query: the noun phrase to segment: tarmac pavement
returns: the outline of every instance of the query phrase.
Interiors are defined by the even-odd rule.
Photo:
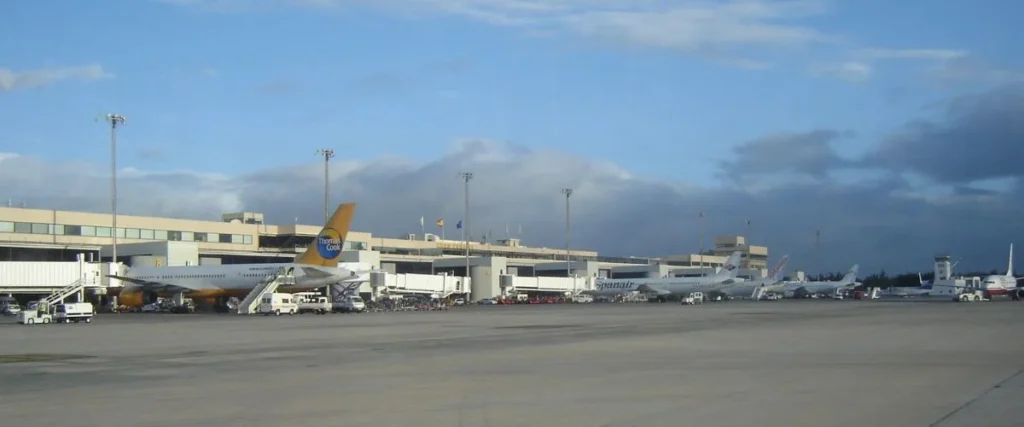
[[[973,427],[1022,425],[1024,417],[1012,411],[1024,394],[1024,305],[1006,301],[975,303],[880,301],[806,301],[732,302],[685,307],[673,304],[615,304],[463,307],[443,312],[277,317],[225,315],[111,314],[98,316],[92,324],[22,326],[0,318],[0,419],[25,421],[38,426],[269,426],[314,424],[348,426],[697,426],[908,426]]]

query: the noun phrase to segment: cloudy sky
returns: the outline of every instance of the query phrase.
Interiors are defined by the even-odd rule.
[[[740,1],[658,0],[107,0],[101,3],[43,0],[5,4],[0,15],[0,40],[0,66],[0,198],[37,208],[109,210],[109,128],[96,118],[109,111],[126,115],[129,122],[118,134],[119,208],[126,213],[214,219],[223,211],[263,211],[271,222],[320,223],[322,216],[322,168],[314,151],[332,148],[332,199],[359,201],[356,228],[390,236],[419,231],[419,217],[447,219],[449,237],[462,214],[460,171],[471,171],[472,233],[504,237],[506,224],[530,246],[564,246],[564,187],[572,187],[573,244],[613,255],[661,255],[694,252],[699,246],[701,210],[707,235],[750,232],[755,243],[770,245],[774,258],[790,252],[795,268],[840,270],[859,262],[863,272],[929,270],[933,254],[950,251],[967,268],[1004,269],[1007,245],[1022,235],[1021,163],[1024,159],[1024,34],[1016,21],[1024,12],[1021,2],[948,0],[943,2],[852,0]],[[821,230],[821,252],[814,254],[814,230]]]

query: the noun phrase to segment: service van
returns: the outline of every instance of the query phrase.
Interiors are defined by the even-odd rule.
[[[298,312],[298,305],[292,294],[284,293],[272,293],[263,296],[260,303],[258,312],[268,315],[273,314],[278,316],[282,314],[286,314],[293,315]]]
[[[351,295],[343,297],[341,300],[334,302],[334,310],[336,311],[346,313],[351,312],[362,313],[366,308],[364,300],[359,296]]]
[[[90,324],[95,312],[93,304],[86,302],[81,302],[77,303],[66,303],[57,305],[55,311],[54,320],[58,323],[77,323],[83,321]]]

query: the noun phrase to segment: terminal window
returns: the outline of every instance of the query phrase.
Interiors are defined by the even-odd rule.
[[[154,239],[154,230],[142,229],[140,231],[140,238],[143,239]]]
[[[0,221],[0,232],[5,233],[13,233],[14,231],[14,223],[10,222]]]
[[[111,237],[111,229],[108,227],[96,227],[95,232],[96,230],[96,236],[99,237]]]

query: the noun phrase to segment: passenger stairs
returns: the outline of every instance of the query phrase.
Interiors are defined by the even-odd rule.
[[[237,314],[253,314],[258,306],[261,299],[264,295],[275,292],[280,285],[294,285],[294,277],[286,274],[284,268],[278,270],[273,274],[266,276],[245,298],[237,307]]]
[[[54,306],[63,302],[66,298],[83,290],[87,283],[87,281],[83,279],[79,279],[64,287],[53,292],[42,300],[48,306]]]

